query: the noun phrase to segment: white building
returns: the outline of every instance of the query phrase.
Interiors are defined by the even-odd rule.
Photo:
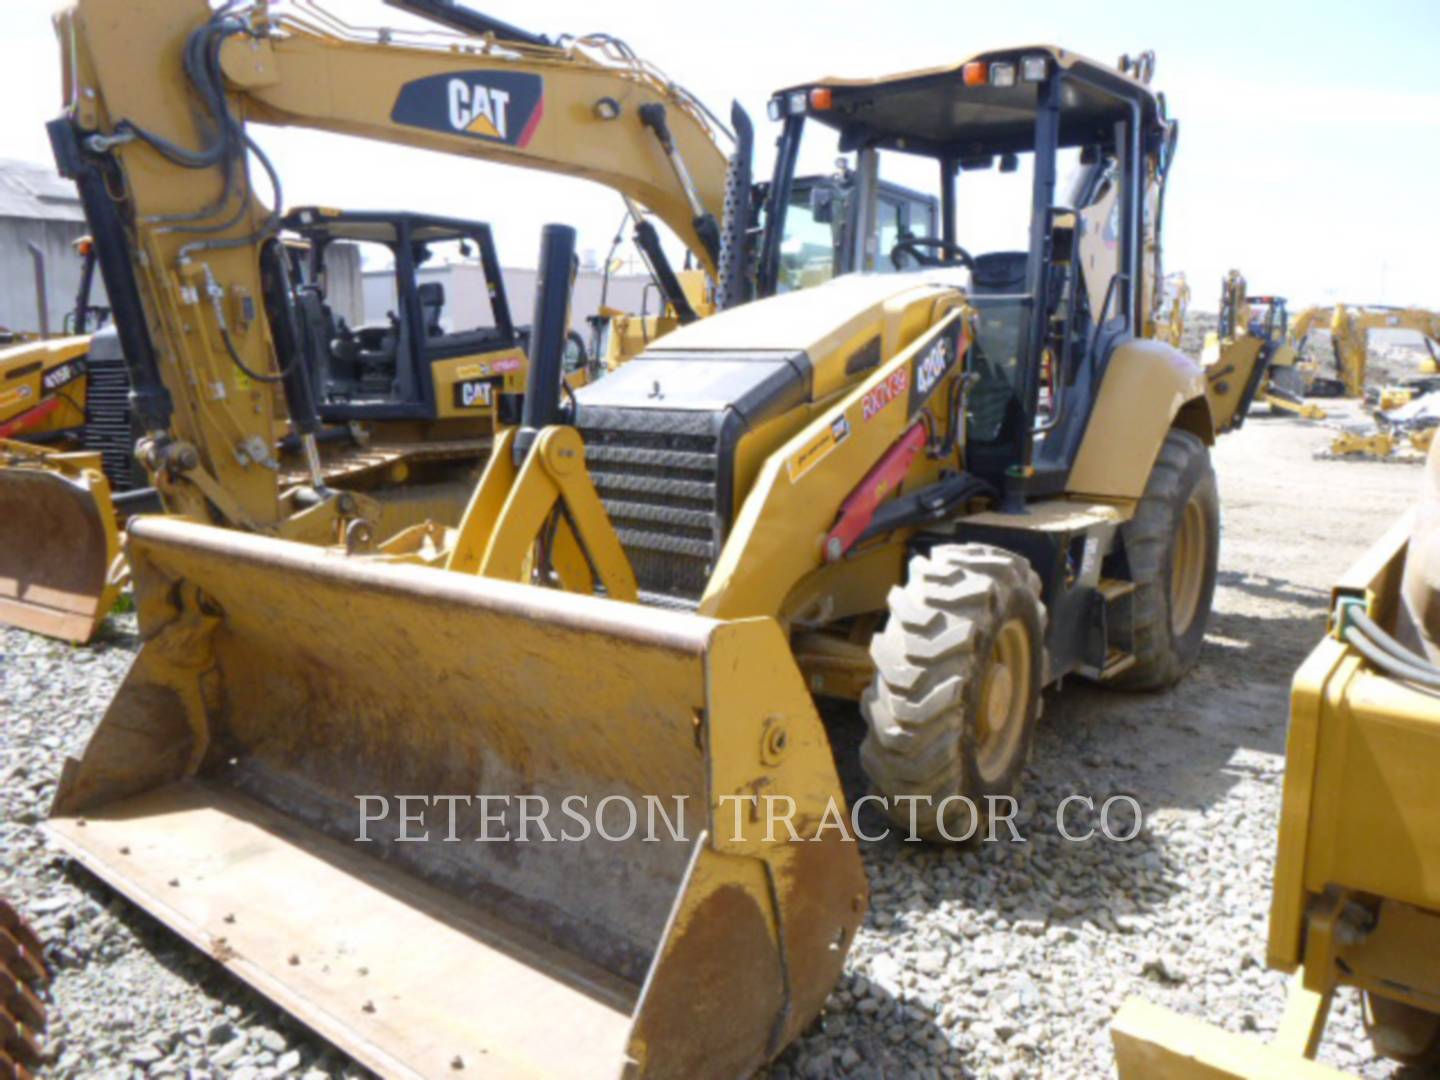
[[[82,260],[71,245],[88,231],[76,188],[47,166],[0,158],[0,328],[21,333],[62,332],[67,314],[73,310],[81,274]],[[31,245],[37,246],[44,264],[45,311],[42,317],[37,295],[36,264]],[[104,290],[97,272],[90,303],[105,306]]]

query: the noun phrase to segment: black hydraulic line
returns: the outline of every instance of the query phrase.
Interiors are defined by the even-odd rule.
[[[128,515],[163,512],[163,505],[155,487],[144,487],[112,495],[112,504],[116,510]]]
[[[456,31],[477,36],[493,35],[497,39],[538,46],[550,46],[550,38],[528,32],[451,0],[383,0],[387,5]]]
[[[238,351],[228,330],[225,326],[220,326],[219,330],[221,338],[230,360],[245,376],[255,381],[268,384],[277,384],[283,382],[289,374],[293,359],[284,366],[275,374],[271,375],[258,372],[249,367],[240,356]]]
[[[569,226],[548,223],[543,229],[537,276],[535,302],[529,342],[529,367],[520,428],[515,439],[515,462],[520,465],[542,429],[561,421],[560,386],[563,376],[563,357],[569,331],[569,313],[577,231]]]

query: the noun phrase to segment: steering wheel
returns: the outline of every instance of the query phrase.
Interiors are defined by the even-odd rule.
[[[901,270],[900,257],[907,254],[923,267],[941,267],[956,262],[973,271],[975,259],[963,247],[938,237],[906,236],[898,240],[891,249],[890,257],[895,270]],[[949,257],[948,259],[922,249],[934,249]]]

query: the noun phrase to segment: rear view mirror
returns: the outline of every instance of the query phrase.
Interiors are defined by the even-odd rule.
[[[975,171],[988,169],[994,166],[994,156],[986,154],[963,157],[959,160],[960,168],[964,171]]]
[[[1001,173],[1012,173],[1018,171],[1019,163],[1018,155],[1014,153],[1005,153],[1000,157],[999,169]]]
[[[837,193],[835,187],[829,183],[817,183],[810,191],[810,209],[812,217],[817,223],[824,224],[834,223],[834,206]]]

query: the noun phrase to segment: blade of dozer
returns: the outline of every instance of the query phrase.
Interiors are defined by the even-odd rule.
[[[867,901],[856,845],[822,822],[828,799],[844,805],[826,735],[778,625],[770,618],[726,622],[418,566],[389,564],[158,516],[136,521],[127,540],[144,646],[81,759],[67,761],[48,828],[66,850],[103,879],[368,1067],[388,1076],[742,1076],[777,1052],[818,1012],[834,983]],[[517,796],[548,798],[550,843],[533,820],[520,841]],[[758,794],[794,799],[796,841],[751,799]],[[399,796],[472,796],[439,804],[400,803]],[[626,805],[612,795],[635,801],[640,828],[629,837]]]
[[[60,455],[0,463],[0,623],[80,643],[89,641],[115,601],[118,589],[109,576],[119,550],[116,521],[108,483],[98,468],[63,468],[42,463]]]

